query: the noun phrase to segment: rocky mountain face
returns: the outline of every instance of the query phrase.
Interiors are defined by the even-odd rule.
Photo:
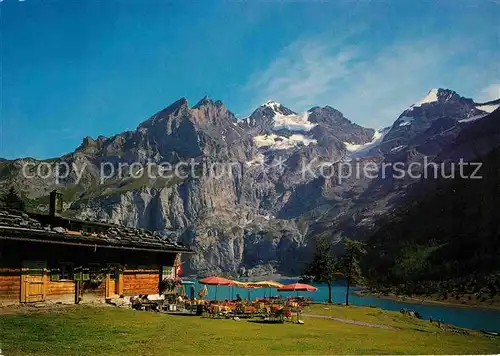
[[[6,191],[14,184],[32,210],[47,211],[48,192],[56,188],[64,193],[66,215],[160,231],[194,248],[198,252],[186,262],[186,273],[206,274],[223,272],[244,275],[278,272],[284,274],[299,274],[310,256],[315,236],[327,234],[338,242],[345,236],[355,236],[363,231],[373,229],[376,218],[397,206],[415,179],[394,179],[394,173],[375,178],[355,173],[356,167],[369,165],[380,173],[384,162],[401,162],[405,166],[425,160],[454,161],[463,152],[470,152],[470,146],[459,148],[454,142],[499,106],[497,102],[478,104],[447,89],[432,89],[426,97],[403,112],[389,128],[375,130],[354,124],[330,106],[312,108],[303,113],[297,113],[276,102],[266,102],[245,119],[238,121],[222,102],[204,98],[192,107],[182,98],[140,124],[137,129],[110,137],[86,138],[74,152],[55,159],[40,161],[29,158],[0,161],[0,191]],[[482,150],[492,149],[497,143],[487,139]]]
[[[461,131],[455,139],[434,161],[455,161],[458,157],[481,164],[467,165],[455,169],[456,179],[439,178],[435,180],[418,182],[408,190],[409,199],[398,207],[397,211],[377,221],[380,228],[369,237],[367,245],[367,255],[363,262],[366,277],[375,289],[399,294],[433,296],[445,301],[450,296],[453,300],[474,301],[495,304],[500,290],[500,266],[497,261],[500,251],[500,208],[496,201],[500,188],[500,148],[497,144],[500,140],[500,109],[481,119]]]

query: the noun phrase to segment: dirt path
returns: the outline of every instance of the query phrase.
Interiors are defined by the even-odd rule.
[[[311,314],[300,314],[306,317],[317,318],[327,319],[349,324],[364,326],[378,328],[389,330],[399,330],[396,328],[391,326],[380,324],[367,323],[367,322],[360,321],[349,319],[334,317],[327,316],[323,315]]]

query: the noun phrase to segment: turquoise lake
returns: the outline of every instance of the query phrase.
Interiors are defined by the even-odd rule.
[[[438,319],[445,323],[467,328],[495,332],[500,332],[500,310],[490,310],[478,308],[467,308],[448,306],[418,304],[401,302],[366,296],[359,296],[351,294],[349,300],[352,305],[369,306],[376,306],[386,310],[398,311],[404,308],[419,312],[423,319]],[[233,288],[221,286],[217,287],[211,286],[207,286],[209,292],[205,299],[213,300],[217,289],[217,300],[236,298],[236,294],[240,294],[241,298],[247,299],[249,295],[249,290],[241,288]],[[298,292],[300,296],[310,297],[317,302],[326,302],[328,295],[328,289],[326,285],[312,284],[319,288],[317,292]],[[265,289],[252,289],[250,292],[251,299],[267,296],[269,296],[271,292],[273,296],[280,295],[284,297],[297,295],[297,293],[279,293],[275,290]],[[335,285],[332,290],[334,303],[345,303],[345,286],[341,285]],[[203,286],[195,282],[195,289],[196,295]],[[279,282],[286,284],[297,282],[295,280],[283,280]]]

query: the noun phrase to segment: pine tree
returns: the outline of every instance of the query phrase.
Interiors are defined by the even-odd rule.
[[[327,284],[329,290],[328,303],[332,303],[332,285],[334,280],[339,274],[337,268],[337,260],[333,253],[333,242],[327,238],[321,237],[316,242],[316,248],[311,262],[305,271],[306,278],[308,277],[318,283],[323,283]]]
[[[363,279],[361,271],[360,262],[361,256],[367,253],[366,252],[364,243],[354,240],[349,239],[345,239],[344,244],[344,253],[339,260],[338,267],[339,271],[345,276],[347,282],[346,293],[346,305],[349,305],[349,295],[351,283],[360,283]]]

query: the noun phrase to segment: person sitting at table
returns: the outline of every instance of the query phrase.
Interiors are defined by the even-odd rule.
[[[236,296],[236,300],[237,302],[241,302],[242,300],[242,299],[238,293]]]

